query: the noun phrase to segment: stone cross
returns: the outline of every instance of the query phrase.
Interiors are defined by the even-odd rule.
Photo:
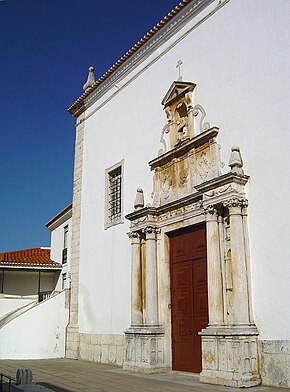
[[[179,76],[178,80],[182,80],[181,71],[181,66],[183,63],[181,59],[177,62],[176,67],[177,68],[179,69]]]

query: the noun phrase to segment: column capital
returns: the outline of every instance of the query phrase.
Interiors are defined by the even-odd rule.
[[[206,221],[215,220],[217,220],[217,215],[218,213],[217,206],[211,205],[207,205],[209,206],[204,207],[204,212],[206,215]]]
[[[148,226],[141,230],[143,231],[142,232],[146,235],[146,237],[151,235],[155,236],[155,235],[160,233],[160,229],[158,227],[154,226]]]
[[[128,237],[133,241],[134,240],[139,240],[140,238],[140,233],[137,231],[131,231],[127,233]]]
[[[243,198],[234,197],[227,200],[223,203],[223,206],[230,209],[237,209],[235,208],[242,210],[240,209],[247,208],[248,206],[248,200],[244,198]]]

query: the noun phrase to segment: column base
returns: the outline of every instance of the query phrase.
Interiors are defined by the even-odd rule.
[[[79,357],[79,343],[80,339],[79,330],[78,324],[70,324],[67,326],[66,335],[66,352],[65,354],[66,358],[73,359],[78,359]]]
[[[125,331],[126,351],[125,361],[123,367],[125,370],[142,372],[145,373],[156,373],[165,371],[164,358],[164,329],[159,326],[144,326],[140,327],[132,327]]]
[[[234,387],[251,387],[259,385],[261,382],[259,371],[258,356],[258,332],[255,326],[241,326],[237,327],[234,326],[230,327],[208,327],[202,330],[200,334],[202,339],[202,371],[200,375],[200,381],[206,383],[224,385]]]

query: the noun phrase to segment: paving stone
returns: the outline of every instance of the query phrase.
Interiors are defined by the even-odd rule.
[[[112,365],[71,359],[51,359],[47,360],[0,360],[0,372],[14,376],[18,368],[31,368],[34,381],[51,390],[57,392],[78,392],[82,391],[91,392],[183,392],[238,392],[238,389],[216,385],[212,385],[200,383],[198,376],[189,373],[177,372],[169,372],[161,374],[150,374],[132,373],[125,371],[120,367]],[[249,392],[285,392],[285,388],[279,388],[262,386],[258,387],[250,388]]]

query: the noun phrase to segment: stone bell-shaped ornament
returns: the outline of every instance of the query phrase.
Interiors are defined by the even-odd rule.
[[[139,187],[137,190],[136,196],[134,204],[134,209],[136,210],[144,207],[144,198],[143,189]]]
[[[91,66],[90,65],[89,70],[87,81],[84,85],[83,88],[84,91],[86,91],[91,87],[92,87],[95,82],[94,69],[95,68]]]
[[[231,167],[231,172],[235,174],[242,175],[244,174],[243,167],[243,162],[242,157],[240,152],[240,148],[237,146],[233,146],[231,149],[231,153],[229,163],[230,169]]]

